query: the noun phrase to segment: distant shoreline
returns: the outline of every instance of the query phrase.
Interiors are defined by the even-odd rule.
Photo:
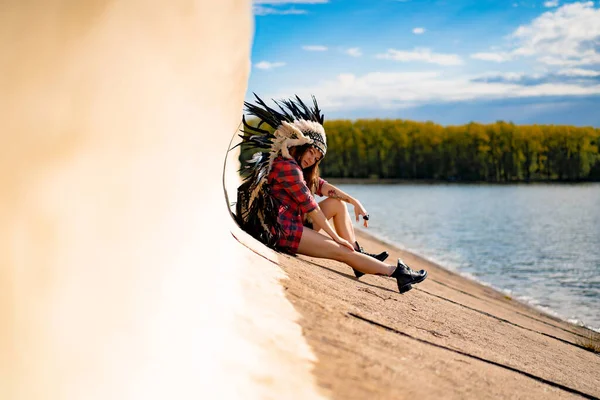
[[[381,184],[388,185],[403,184],[421,184],[426,185],[437,184],[480,185],[528,185],[551,184],[565,185],[582,184],[599,184],[600,182],[594,181],[550,181],[538,180],[524,181],[502,182],[476,181],[450,180],[407,179],[389,179],[367,178],[333,178],[324,176],[323,178],[327,181],[333,184]]]

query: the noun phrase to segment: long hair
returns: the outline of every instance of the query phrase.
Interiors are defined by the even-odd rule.
[[[308,187],[313,194],[315,193],[318,187],[319,179],[320,176],[319,165],[322,159],[322,157],[319,161],[315,162],[312,166],[302,170],[304,179]],[[305,152],[313,145],[307,143],[306,145],[290,147],[289,152],[296,162],[300,165],[300,161]]]

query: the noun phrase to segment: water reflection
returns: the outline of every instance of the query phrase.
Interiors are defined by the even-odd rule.
[[[370,232],[449,267],[476,278],[537,305],[547,307],[564,318],[581,321],[600,329],[600,216],[600,184],[562,185],[414,185],[338,185],[361,200],[372,216]]]

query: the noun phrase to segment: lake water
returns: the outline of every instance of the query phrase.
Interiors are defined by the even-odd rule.
[[[418,254],[469,277],[490,285],[512,296],[569,321],[600,329],[600,184],[554,185],[447,185],[443,184],[387,185],[341,185],[336,185],[360,200],[371,216],[368,232],[381,239]]]

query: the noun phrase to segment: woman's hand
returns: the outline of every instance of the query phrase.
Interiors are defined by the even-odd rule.
[[[354,247],[351,243],[344,239],[340,237],[334,229],[330,225],[325,216],[319,207],[315,209],[308,214],[316,224],[324,230],[334,241],[340,245],[345,247],[354,252]]]
[[[348,241],[336,235],[338,237],[334,238],[334,240],[335,242],[351,250],[351,251],[355,251],[354,246]]]
[[[361,215],[363,216],[364,226],[364,227],[368,227],[368,218],[369,218],[366,210],[358,200],[354,199],[353,199],[352,203],[354,207],[354,210],[357,223],[358,222]]]

